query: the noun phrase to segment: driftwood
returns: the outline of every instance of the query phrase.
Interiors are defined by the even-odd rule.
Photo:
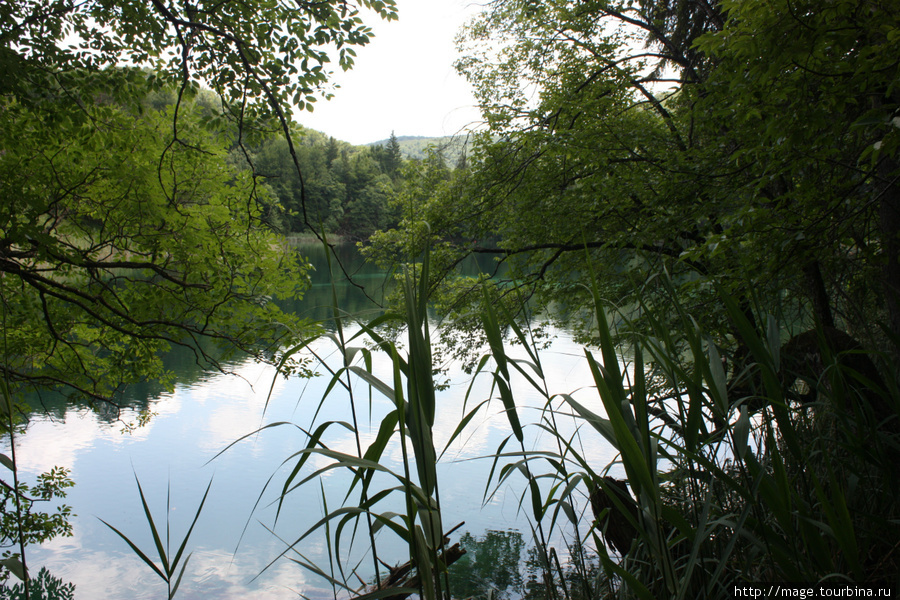
[[[382,590],[389,590],[393,588],[418,588],[420,583],[420,574],[417,570],[413,560],[393,567],[382,562],[388,570],[387,576],[381,579],[380,584],[369,586],[360,591],[360,595]],[[466,550],[458,543],[446,548],[439,558],[440,563],[447,567],[454,563],[465,554]],[[404,600],[412,594],[408,592],[400,592],[390,595],[384,596],[382,600]],[[449,535],[465,523],[460,523],[444,535],[442,543],[445,547],[449,542]]]

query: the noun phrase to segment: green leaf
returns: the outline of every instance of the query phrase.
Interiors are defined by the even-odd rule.
[[[749,448],[748,442],[750,426],[750,422],[748,409],[746,405],[741,405],[739,411],[739,416],[733,427],[733,445],[735,453],[738,457],[743,460]]]
[[[16,467],[12,460],[8,456],[4,454],[0,454],[0,463],[11,471],[16,472]]]
[[[6,568],[18,578],[22,581],[25,581],[26,577],[25,568],[19,558],[13,556],[0,560],[0,565]]]
[[[618,441],[616,437],[615,431],[609,419],[604,418],[594,413],[585,407],[568,394],[559,395],[574,409],[579,416],[584,419],[610,443],[614,448],[618,449]]]
[[[168,581],[167,575],[133,542],[123,533],[103,519],[98,519],[104,524],[126,542],[135,554],[159,576],[164,581]]]

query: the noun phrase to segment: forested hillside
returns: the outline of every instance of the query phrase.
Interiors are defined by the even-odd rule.
[[[365,241],[376,231],[397,227],[400,217],[398,195],[404,182],[422,161],[437,161],[442,167],[458,165],[462,155],[461,146],[438,138],[415,138],[415,150],[411,155],[404,152],[404,140],[392,136],[383,144],[353,146],[316,131],[298,128],[295,137],[296,166],[293,160],[287,142],[283,137],[274,136],[251,149],[248,157],[241,156],[236,158],[245,168],[252,169],[273,192],[277,202],[269,206],[267,219],[273,227],[286,233],[309,233],[313,230],[340,235],[344,240]]]
[[[409,159],[425,159],[432,151],[438,151],[449,165],[456,165],[470,147],[470,138],[468,134],[454,136],[432,137],[422,136],[394,136],[390,138],[370,143],[369,146],[379,146],[390,147],[395,140],[403,157]]]

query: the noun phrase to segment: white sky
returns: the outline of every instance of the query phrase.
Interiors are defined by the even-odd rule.
[[[313,113],[305,112],[296,116],[300,124],[353,144],[360,145],[388,138],[392,130],[397,135],[438,136],[453,135],[477,124],[480,118],[469,84],[452,68],[457,55],[453,39],[459,29],[479,8],[472,0],[397,0],[399,21],[385,22],[372,13],[362,15],[365,22],[374,29],[376,36],[370,44],[357,49],[357,58],[353,69],[345,73],[334,63],[333,82],[340,85],[331,101],[317,100]]]

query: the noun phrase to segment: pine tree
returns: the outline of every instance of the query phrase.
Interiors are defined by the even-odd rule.
[[[402,156],[399,141],[392,130],[388,144],[388,161],[387,159],[388,173],[392,178],[396,176],[402,163]]]

